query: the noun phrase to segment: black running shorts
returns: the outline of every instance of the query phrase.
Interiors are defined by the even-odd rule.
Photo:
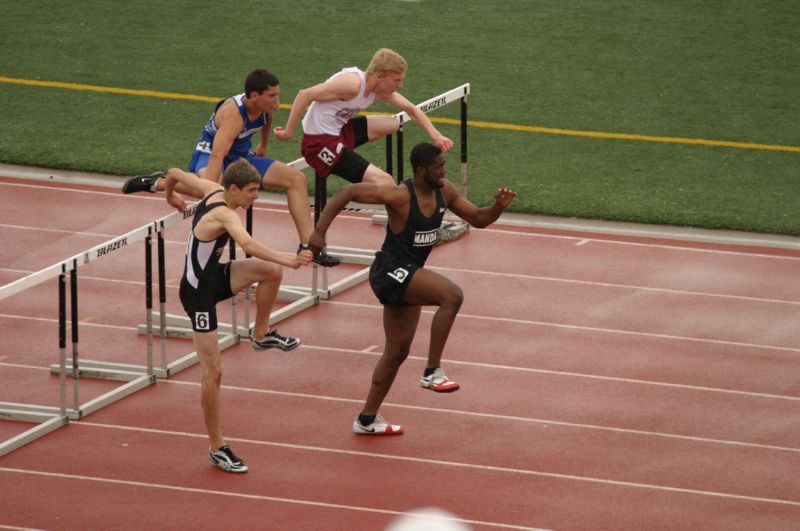
[[[378,251],[371,266],[369,278],[371,288],[381,303],[385,305],[395,305],[402,306],[407,304],[402,301],[402,296],[409,285],[415,272],[419,269],[419,266],[406,261],[402,261],[393,256],[382,251]]]
[[[185,278],[182,280],[179,293],[182,304],[192,323],[192,329],[197,332],[211,332],[217,329],[218,324],[217,320],[216,307],[217,302],[228,299],[233,296],[231,288],[231,273],[230,262],[218,265],[214,271],[210,271],[201,279],[197,289],[193,288]]]
[[[304,134],[301,143],[301,151],[306,161],[315,171],[319,175],[325,177],[332,173],[354,183],[361,182],[369,164],[367,160],[352,150],[368,141],[368,125],[366,116],[357,116],[346,123],[338,136],[325,134],[315,135]]]

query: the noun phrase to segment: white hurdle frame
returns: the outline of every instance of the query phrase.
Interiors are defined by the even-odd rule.
[[[101,244],[61,262],[0,287],[0,300],[4,299],[54,278],[59,279],[59,363],[51,366],[51,372],[59,376],[60,407],[31,404],[0,402],[0,419],[39,423],[38,425],[14,437],[0,443],[0,457],[66,424],[71,420],[77,420],[154,383],[156,379],[152,363],[152,325],[148,325],[147,365],[141,370],[131,370],[125,365],[80,360],[78,349],[78,332],[79,328],[77,274],[79,267],[143,240],[146,246],[145,251],[147,275],[146,295],[149,315],[152,296],[152,257],[151,244],[152,236],[192,215],[194,211],[194,205],[184,213],[174,213]],[[80,402],[80,377],[97,378],[126,382],[119,387],[85,403]],[[67,362],[66,349],[66,327],[67,319],[66,296],[66,278],[68,272],[70,276],[72,359]],[[72,376],[72,407],[67,407],[66,375]]]

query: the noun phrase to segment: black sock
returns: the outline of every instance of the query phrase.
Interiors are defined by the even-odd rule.
[[[434,373],[439,367],[434,367],[432,368],[426,368],[423,375],[425,377],[427,377]]]
[[[376,415],[369,415],[359,414],[358,419],[359,423],[363,426],[368,426],[374,423],[376,418]]]

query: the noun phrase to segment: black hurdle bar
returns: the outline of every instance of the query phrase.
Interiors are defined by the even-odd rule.
[[[147,336],[147,374],[152,377],[152,350],[153,346],[152,335],[152,320],[153,298],[152,282],[153,278],[152,257],[152,227],[150,227],[147,235],[144,240],[145,248],[145,287],[146,309],[147,314],[146,318]]]
[[[253,205],[246,210],[246,229],[247,233],[251,236],[253,235]],[[249,254],[245,254],[246,259],[250,257]]]
[[[232,319],[232,332],[234,335],[238,335],[237,310],[237,302],[238,294],[234,293],[231,301]],[[229,242],[229,258],[231,263],[236,260],[236,243],[234,239],[230,237]]]
[[[62,263],[62,272],[58,278],[59,321],[58,319],[59,337],[60,369],[60,414],[66,417],[66,317],[67,313],[66,306],[66,276],[65,272],[66,268]]]
[[[323,209],[325,207],[327,199],[327,179],[321,176],[315,171],[315,188],[314,211],[314,225],[316,225]]]
[[[403,179],[404,168],[403,163],[403,148],[404,150],[403,141],[403,126],[404,125],[400,124],[396,134],[397,138],[396,140],[397,144],[397,171],[396,180],[398,184],[402,183]]]
[[[160,320],[160,344],[162,368],[166,369],[167,365],[166,344],[166,282],[165,259],[165,239],[163,235],[164,227],[162,220],[160,224],[160,229],[157,234],[157,243],[159,286]],[[148,374],[150,374],[152,368],[152,364],[148,362]]]
[[[467,160],[467,107],[466,94],[460,99],[461,122],[460,126],[461,132],[461,162],[466,164]]]
[[[386,135],[386,172],[393,175],[393,158],[392,149],[393,151],[392,135]]]
[[[245,325],[249,330],[250,322],[250,291],[249,287],[244,292],[244,305],[243,316]],[[253,236],[253,204],[251,207],[246,210],[246,230],[249,235]],[[250,258],[249,254],[245,253],[245,258]]]
[[[79,319],[78,314],[78,297],[77,274],[77,259],[73,259],[73,268],[70,273],[71,320],[72,352],[72,364],[74,409],[79,412],[79,372],[78,368],[79,364],[78,345],[79,338],[78,329],[78,323]]]

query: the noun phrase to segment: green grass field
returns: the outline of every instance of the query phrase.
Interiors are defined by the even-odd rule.
[[[403,94],[418,102],[470,81],[469,120],[481,123],[470,127],[470,199],[485,205],[499,186],[511,186],[520,194],[512,209],[519,212],[800,235],[800,140],[798,87],[800,83],[800,4],[786,0],[743,1],[507,0],[338,1],[324,4],[314,1],[159,2],[0,0],[0,114],[0,160],[10,163],[128,175],[185,164],[214,103],[20,84],[20,80],[60,82],[221,98],[240,92],[244,75],[255,67],[267,67],[280,77],[283,102],[290,103],[298,89],[321,81],[344,65],[365,66],[375,49],[385,46],[398,50],[411,62]],[[299,137],[286,145],[270,139],[270,155],[287,162],[299,157]],[[360,149],[372,162],[384,163],[383,141]],[[407,127],[407,147],[424,138],[414,125]],[[458,179],[458,154],[447,155],[453,181]],[[430,115],[456,119],[456,105]],[[436,123],[444,133],[457,140],[458,127]],[[276,124],[285,122],[287,110],[276,113]],[[616,138],[620,135],[645,135],[648,139]],[[724,141],[739,143],[733,148],[716,144]],[[708,140],[700,145],[679,139]]]

